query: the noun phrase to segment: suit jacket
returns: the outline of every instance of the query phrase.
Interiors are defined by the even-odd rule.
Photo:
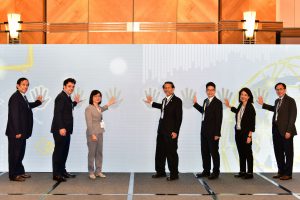
[[[212,137],[215,136],[221,136],[221,130],[223,114],[223,109],[222,102],[216,97],[214,97],[204,112],[204,105],[204,104],[207,99],[204,100],[203,105],[203,106],[201,106],[197,103],[194,104],[194,106],[200,113],[204,114],[205,111],[205,116],[203,121],[202,122],[201,133]]]
[[[52,122],[51,131],[53,133],[59,133],[59,130],[65,128],[67,132],[67,134],[72,134],[73,130],[73,108],[78,104],[74,101],[72,101],[70,97],[63,91],[56,97],[55,101],[54,110],[54,114]]]
[[[8,118],[6,131],[6,135],[10,138],[16,138],[17,133],[18,134],[22,134],[21,138],[23,139],[27,139],[32,135],[33,123],[33,117],[32,108],[34,108],[40,105],[41,105],[41,101],[37,100],[34,102],[29,102],[27,103],[22,94],[18,91],[17,91],[10,97],[8,105]]]
[[[241,121],[241,130],[240,130],[243,134],[247,134],[247,136],[250,131],[253,132],[255,132],[255,119],[256,113],[253,104],[248,102],[246,105]],[[235,118],[237,123],[238,114],[242,106],[242,103],[240,103],[238,107],[239,108],[231,107],[231,110],[234,114],[235,112]],[[236,124],[235,128],[236,130],[236,126],[237,126]]]
[[[89,135],[96,134],[100,134],[104,132],[105,131],[104,128],[101,128],[100,123],[102,120],[103,119],[102,112],[106,111],[109,108],[106,106],[102,107],[100,106],[101,111],[100,113],[94,105],[89,105],[85,110],[85,120],[86,118],[87,129],[86,134]]]
[[[295,100],[291,97],[286,94],[285,95],[284,97],[283,97],[281,105],[278,111],[277,121],[275,121],[275,114],[277,105],[279,101],[279,99],[275,100],[275,104],[274,106],[270,105],[264,103],[262,107],[264,109],[274,112],[273,119],[272,118],[273,124],[272,122],[273,126],[276,125],[281,135],[284,136],[286,132],[288,132],[293,135],[297,135],[296,127],[295,124],[297,116],[297,108]]]
[[[181,99],[176,96],[174,95],[167,105],[165,106],[164,111],[164,115],[162,120],[161,118],[159,122],[158,133],[168,134],[170,134],[173,132],[177,133],[178,136],[179,134],[179,133],[182,121],[182,103]],[[152,103],[152,107],[159,109],[160,109],[162,113],[162,106],[163,100],[162,103],[158,103],[154,102]]]

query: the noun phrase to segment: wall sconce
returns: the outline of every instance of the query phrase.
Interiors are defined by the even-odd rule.
[[[243,13],[244,20],[241,21],[243,21],[244,37],[243,43],[246,44],[255,44],[255,30],[257,29],[256,12],[254,11],[247,11]]]
[[[19,43],[20,41],[19,36],[19,32],[21,32],[21,23],[22,23],[21,19],[21,15],[16,13],[9,13],[7,16],[8,20],[7,25],[7,30],[9,33],[9,43],[12,44]]]

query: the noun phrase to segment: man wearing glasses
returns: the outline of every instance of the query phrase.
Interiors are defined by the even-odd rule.
[[[258,97],[258,102],[262,107],[264,109],[274,112],[272,123],[272,130],[274,150],[278,168],[278,173],[272,177],[282,180],[287,180],[292,179],[293,159],[294,155],[293,146],[293,138],[297,133],[295,125],[297,114],[297,109],[295,100],[286,94],[286,85],[283,83],[276,83],[275,88],[276,92],[279,98],[275,100],[275,106],[265,104],[262,97]]]

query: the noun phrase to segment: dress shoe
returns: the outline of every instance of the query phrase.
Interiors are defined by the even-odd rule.
[[[60,182],[66,182],[67,181],[65,177],[61,176],[53,176],[53,180]]]
[[[68,172],[64,172],[66,173],[63,173],[63,177],[66,178],[75,178],[76,176],[76,175]]]
[[[210,176],[210,172],[203,172],[201,173],[197,173],[196,176],[198,178],[209,177]]]
[[[276,179],[280,179],[278,178],[282,177],[282,175],[278,173],[279,174],[274,175],[273,178]]]
[[[292,176],[291,176],[283,175],[285,176],[281,176],[280,179],[281,180],[288,180],[292,179]]]
[[[10,182],[11,181],[24,182],[25,180],[25,178],[24,178],[20,175],[13,178],[10,178]]]
[[[236,174],[233,176],[236,178],[241,178],[245,176],[247,174],[244,172],[240,172]]]
[[[179,179],[179,178],[178,174],[177,176],[169,176],[167,177],[167,181],[173,181]]]
[[[219,174],[213,173],[211,173],[209,177],[208,175],[208,179],[213,180],[218,178],[219,176]]]
[[[21,177],[26,178],[31,178],[31,175],[26,173],[22,175],[21,176]]]
[[[166,174],[162,174],[156,173],[157,174],[153,174],[152,177],[153,178],[159,178],[166,177]]]
[[[253,179],[253,173],[247,173],[241,178],[244,179]]]

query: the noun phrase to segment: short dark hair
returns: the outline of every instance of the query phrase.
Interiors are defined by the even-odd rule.
[[[22,82],[26,80],[28,81],[28,79],[24,77],[22,77],[17,80],[17,84],[20,85],[21,83]]]
[[[254,101],[253,102],[253,97],[252,93],[250,89],[245,87],[246,88],[242,88],[239,92],[239,102],[241,102],[240,97],[242,92],[248,93],[247,94],[249,97],[248,102],[253,103]]]
[[[170,81],[166,81],[163,85],[162,87],[163,89],[166,84],[171,84],[172,88],[176,88],[175,87],[174,83]]]
[[[276,89],[278,85],[282,85],[284,88],[285,90],[286,88],[286,84],[281,82],[280,82],[276,84],[274,88],[275,89]]]
[[[65,86],[70,82],[74,84],[75,85],[76,84],[76,80],[72,78],[68,78],[64,80],[63,85]]]
[[[214,87],[215,90],[216,86],[215,83],[211,82],[208,82],[206,85],[206,89],[210,86]]]
[[[98,94],[100,94],[101,98],[102,97],[102,93],[98,90],[93,90],[90,95],[89,102],[90,105],[93,105],[93,97]],[[98,104],[100,105],[102,101],[101,100]]]

